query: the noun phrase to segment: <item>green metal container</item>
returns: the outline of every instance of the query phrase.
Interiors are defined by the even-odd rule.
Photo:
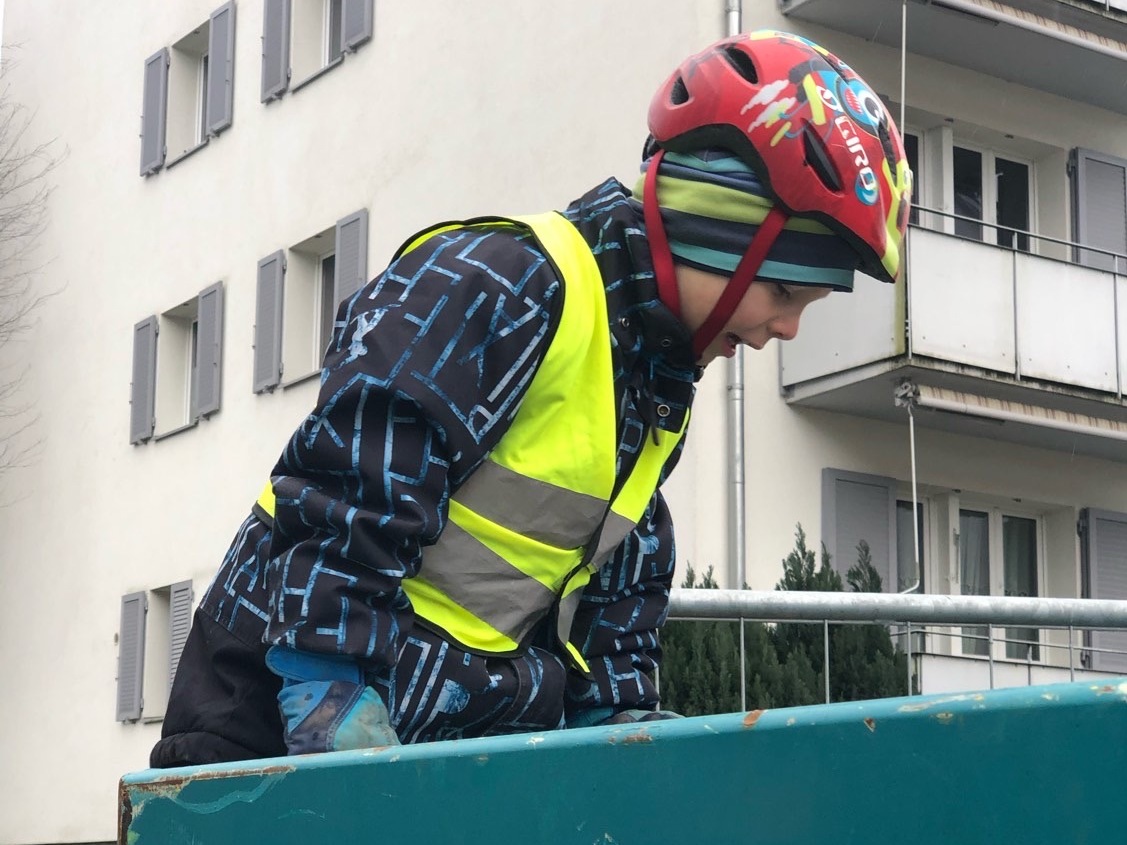
[[[135,773],[121,779],[119,841],[142,845],[256,843],[564,843],[638,845],[701,843],[910,843],[917,845],[1072,843],[1127,841],[1127,679],[951,695],[902,698],[692,718],[627,727],[603,727]]]

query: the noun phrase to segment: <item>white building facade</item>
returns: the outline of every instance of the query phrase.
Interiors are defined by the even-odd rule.
[[[3,433],[28,458],[0,472],[0,669],[5,673],[5,718],[0,719],[0,844],[110,842],[115,837],[116,778],[146,765],[193,602],[201,596],[285,441],[316,399],[318,354],[333,305],[378,271],[407,235],[432,222],[563,206],[608,175],[631,185],[636,177],[650,94],[683,57],[725,34],[738,4],[722,0],[424,5],[376,0],[182,0],[173,4],[6,0],[3,19],[5,95],[35,111],[27,143],[53,142],[49,226],[35,245],[37,305],[30,333],[0,347],[0,384],[4,373],[23,372],[14,405],[28,409]],[[812,546],[823,543],[844,568],[863,539],[889,589],[938,593],[1127,598],[1127,4],[1123,0],[743,0],[741,26],[801,32],[845,58],[901,116],[918,186],[905,281],[892,287],[859,278],[853,296],[834,295],[810,309],[798,340],[747,354],[735,385],[734,367],[714,365],[701,384],[689,444],[667,493],[678,522],[679,563],[713,570],[722,583],[771,589],[800,523]],[[1127,669],[1114,653],[1068,648],[1060,632],[1006,631],[1011,643],[928,635],[925,690],[979,684],[987,650],[1003,672]],[[1121,634],[1074,640],[1073,646],[1126,647]]]

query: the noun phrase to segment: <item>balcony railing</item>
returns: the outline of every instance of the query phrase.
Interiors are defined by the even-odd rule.
[[[1089,599],[767,591],[698,589],[675,589],[671,591],[670,620],[734,621],[740,625],[740,689],[742,710],[748,708],[744,622],[802,622],[821,625],[823,631],[825,700],[830,702],[830,624],[887,624],[897,646],[907,654],[907,690],[951,692],[1108,676],[1127,672],[1127,601]],[[986,644],[983,657],[939,653],[920,647],[922,637],[950,638],[953,642]],[[994,650],[996,642],[1024,646],[1025,660],[995,659]],[[1001,634],[1000,630],[1029,629],[1061,632],[1055,641],[1050,637],[1031,638]],[[924,661],[944,676],[939,683],[923,686]],[[965,684],[952,679],[951,672],[962,674]],[[955,667],[940,665],[953,659],[961,662]],[[1041,660],[1033,660],[1033,649],[1040,650]],[[978,683],[985,665],[986,684]]]
[[[924,226],[913,225],[908,238],[906,286],[881,286],[860,281],[852,295],[831,297],[804,315],[804,329],[797,339],[783,346],[781,378],[784,388],[879,361],[923,358],[1010,376],[1015,381],[1041,380],[1122,398],[1127,382],[1127,255],[922,207]],[[983,232],[1004,245],[949,233],[957,228]]]
[[[1121,395],[1127,380],[1127,283],[1127,256],[1031,232],[1015,230],[929,209],[920,209],[922,216],[943,228],[976,232],[1003,245],[915,226],[909,236],[907,290],[908,352],[1003,373],[1020,380],[1029,378]]]

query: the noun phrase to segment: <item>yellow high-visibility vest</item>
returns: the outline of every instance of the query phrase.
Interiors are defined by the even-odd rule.
[[[572,224],[557,213],[441,225],[414,236],[396,255],[402,255],[443,231],[470,225],[510,225],[530,230],[562,276],[564,303],[556,331],[511,425],[493,451],[450,498],[448,522],[435,545],[425,548],[419,574],[402,582],[419,621],[471,652],[507,656],[521,651],[538,625],[556,610],[556,635],[579,669],[587,671],[587,665],[568,637],[583,587],[640,520],[657,487],[662,468],[684,434],[688,416],[679,432],[656,431],[647,437],[622,488],[614,495],[619,434],[613,377],[610,334],[604,284],[589,246]],[[257,504],[272,518],[274,511],[273,492],[269,484]]]

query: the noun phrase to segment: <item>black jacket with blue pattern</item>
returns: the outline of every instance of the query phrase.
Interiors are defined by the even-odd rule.
[[[410,647],[433,637],[420,630],[400,583],[426,567],[426,549],[443,531],[450,497],[503,437],[552,338],[562,291],[555,268],[528,233],[510,228],[446,230],[406,254],[341,307],[324,364],[317,405],[295,432],[271,473],[277,501],[272,530],[253,515],[245,521],[195,616],[233,640],[257,651],[263,643],[283,643],[302,650],[354,656],[390,701],[401,735],[411,714],[394,677],[415,676],[422,666],[402,665],[428,650]],[[606,286],[617,394],[622,400],[620,461],[655,427],[678,431],[692,400],[696,376],[688,331],[659,301],[642,221],[621,184],[611,179],[574,202],[565,212],[590,246]],[[659,661],[658,630],[665,619],[674,564],[673,526],[663,497],[656,492],[643,519],[586,587],[571,636],[589,662],[590,677],[568,669],[564,689],[555,690],[568,716],[590,708],[654,707],[658,700],[649,676]],[[172,698],[188,721],[165,726],[165,737],[180,730],[209,729],[191,718],[191,693],[177,683]],[[501,732],[485,722],[472,730],[447,730],[442,736]],[[514,721],[528,729],[557,727],[524,717]],[[437,738],[440,734],[417,732],[404,741]],[[663,481],[680,456],[677,450],[664,467]],[[200,655],[186,655],[187,666],[201,663]],[[430,666],[432,686],[443,672]],[[186,647],[201,649],[201,636]]]

